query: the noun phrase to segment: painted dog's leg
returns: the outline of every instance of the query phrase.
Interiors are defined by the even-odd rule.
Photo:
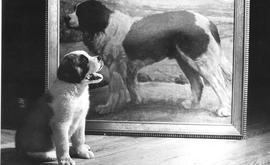
[[[128,90],[130,95],[132,105],[133,104],[139,104],[143,101],[138,91],[138,87],[137,74],[140,69],[146,66],[155,62],[155,61],[151,59],[148,59],[144,60],[140,60],[128,61],[127,66],[127,71],[126,82]]]
[[[100,114],[104,114],[116,111],[122,108],[126,103],[130,101],[130,98],[125,84],[124,83],[122,76],[117,72],[113,72],[111,73],[110,73],[109,92],[108,100],[107,100],[106,104],[102,105],[98,105],[95,110],[96,112]]]
[[[200,99],[201,101],[202,92],[204,85],[202,80],[198,72],[196,71],[192,68],[182,59],[178,56],[176,59],[180,67],[186,76],[190,83],[191,93],[192,91],[192,96],[191,100],[188,99],[182,102],[182,104],[186,109],[199,108],[200,106]]]
[[[216,112],[218,116],[230,116],[231,114],[231,102],[230,97],[231,99],[230,93],[226,86],[226,83],[222,74],[222,71],[219,65],[215,65],[207,66],[207,65],[203,67],[200,67],[200,72],[203,76],[209,83],[215,92],[219,99],[220,105]],[[211,69],[209,68],[210,66],[211,68]]]
[[[142,102],[142,100],[139,94],[138,93],[137,79],[137,75],[138,69],[135,63],[131,62],[128,63],[127,72],[127,76],[126,81],[128,90],[130,95],[131,101],[131,103],[136,104],[138,104]]]
[[[224,77],[221,64],[218,58],[222,55],[220,51],[221,51],[219,46],[217,44],[213,44],[214,46],[208,48],[208,51],[201,55],[201,57],[195,60],[193,60],[184,53],[182,52],[178,46],[176,46],[177,51],[181,53],[180,54],[183,60],[196,71],[208,82],[215,92],[218,97],[220,104],[220,105],[216,112],[218,116],[230,116],[231,114],[231,98],[230,93],[226,85],[226,81]]]

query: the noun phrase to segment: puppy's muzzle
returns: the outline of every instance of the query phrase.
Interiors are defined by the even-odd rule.
[[[89,84],[93,84],[101,82],[103,79],[103,75],[102,75],[98,73],[93,73],[88,75],[87,74],[86,79],[91,83]]]

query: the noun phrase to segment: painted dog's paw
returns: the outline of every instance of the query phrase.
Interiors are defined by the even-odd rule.
[[[200,108],[200,103],[198,103],[188,99],[189,100],[186,100],[182,102],[182,106],[186,109],[196,109]]]
[[[87,159],[91,159],[94,158],[94,154],[91,150],[89,146],[86,144],[85,144],[78,146],[76,149],[76,153],[79,158]]]
[[[75,165],[75,161],[73,160],[72,159],[70,156],[67,156],[59,158],[58,163],[60,165]]]
[[[111,111],[111,106],[107,105],[98,105],[95,109],[95,111],[99,114],[106,114],[111,112],[112,110]]]
[[[231,109],[227,107],[222,107],[216,110],[216,114],[221,117],[226,117],[231,116]]]
[[[107,103],[104,105],[98,105],[95,109],[96,112],[100,114],[105,114],[117,111],[123,108],[130,100],[129,96],[127,92],[127,91],[122,89],[117,92],[111,92],[108,99]]]
[[[131,99],[131,104],[138,105],[142,103],[143,101],[141,100],[143,100],[141,96],[137,95],[136,97]]]

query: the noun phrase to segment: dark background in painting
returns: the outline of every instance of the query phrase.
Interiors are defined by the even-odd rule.
[[[46,47],[45,38],[45,12],[46,2],[42,0],[3,0],[3,10],[2,28],[3,32],[2,45],[2,105],[1,109],[2,113],[2,127],[15,127],[23,117],[24,105],[33,100],[42,94],[44,90],[45,54]],[[270,98],[269,94],[270,90],[270,75],[268,72],[270,68],[268,57],[270,53],[269,48],[270,39],[268,38],[270,29],[269,24],[269,8],[266,4],[267,0],[252,1],[251,6],[250,50],[249,83],[248,123],[251,124],[269,119]]]

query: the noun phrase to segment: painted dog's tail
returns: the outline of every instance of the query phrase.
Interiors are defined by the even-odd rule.
[[[224,79],[225,79],[225,82],[227,87],[231,87],[232,81],[232,63],[230,62],[229,61],[225,56],[222,50],[221,49],[221,53],[219,65],[222,71]]]
[[[218,60],[218,67],[221,69],[222,75],[224,79],[226,87],[231,87],[232,79],[232,65],[229,61],[224,55],[222,50],[220,50],[220,56],[218,56],[216,60]],[[179,53],[184,61],[191,67],[196,71],[200,73],[200,69],[194,60],[189,57],[183,52],[181,50],[178,45],[176,45],[176,49]]]

